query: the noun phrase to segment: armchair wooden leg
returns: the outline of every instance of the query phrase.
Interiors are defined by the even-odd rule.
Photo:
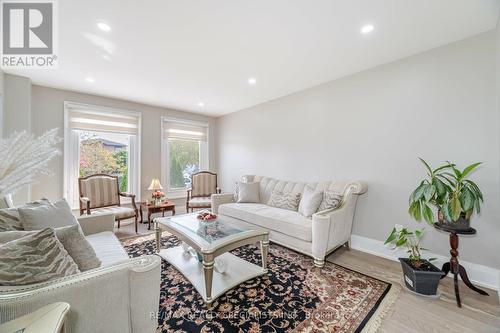
[[[137,213],[136,211],[135,220],[135,233],[138,233],[138,220]]]
[[[117,226],[119,230],[120,227],[120,220],[117,220]]]

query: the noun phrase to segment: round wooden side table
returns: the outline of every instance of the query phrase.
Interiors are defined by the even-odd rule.
[[[461,301],[459,291],[458,280],[458,276],[460,276],[465,285],[471,289],[482,295],[490,295],[486,292],[478,288],[471,283],[464,267],[460,265],[458,259],[458,255],[459,235],[472,235],[476,234],[476,230],[474,228],[470,228],[462,230],[458,230],[447,227],[446,224],[437,222],[438,223],[434,223],[434,227],[439,230],[444,231],[449,233],[449,237],[451,250],[450,251],[451,256],[450,261],[443,264],[442,270],[445,274],[441,278],[445,278],[450,271],[454,277],[454,286],[456,298],[457,306],[462,308]]]

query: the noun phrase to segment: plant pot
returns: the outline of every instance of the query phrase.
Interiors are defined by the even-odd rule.
[[[444,274],[443,272],[427,260],[422,260],[423,263],[422,268],[417,269],[412,266],[408,258],[399,258],[400,262],[401,262],[404,278],[405,283],[408,288],[416,293],[429,296],[430,295],[436,295],[438,285],[441,278]]]
[[[465,215],[466,214],[462,213],[457,221],[452,222],[448,221],[445,218],[442,222],[441,220],[440,222],[443,226],[449,229],[456,230],[465,230],[470,229],[470,219],[466,219]]]

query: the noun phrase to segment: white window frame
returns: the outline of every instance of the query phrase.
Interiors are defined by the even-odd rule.
[[[200,146],[200,171],[210,170],[210,157],[209,159],[210,151],[210,128],[208,122],[189,120],[163,116],[161,118],[161,176],[161,182],[165,189],[166,196],[173,199],[180,198],[187,198],[187,188],[171,189],[170,185],[169,168],[169,151],[168,138],[164,138],[165,128],[165,122],[176,122],[181,124],[202,126],[207,128],[207,139],[205,143]]]
[[[135,176],[133,176],[136,180],[135,201],[140,203],[141,197],[141,149],[142,113],[140,112],[116,108],[95,105],[69,101],[64,101],[64,144],[63,167],[63,192],[64,196],[68,201],[72,209],[79,209],[78,184],[76,180],[76,188],[72,188],[75,186],[75,181],[74,177],[79,178],[79,169],[75,176],[74,170],[70,171],[73,168],[79,168],[80,144],[77,144],[76,152],[77,160],[71,160],[70,156],[75,156],[75,143],[71,138],[71,130],[69,127],[69,117],[68,113],[71,108],[77,107],[95,111],[134,116],[138,118],[138,126],[136,148],[137,149],[136,156],[137,157],[136,166],[137,171]],[[121,198],[121,203],[131,203],[130,198]],[[131,168],[128,168],[129,172],[129,185],[130,183],[130,172]],[[129,151],[132,149],[129,145]],[[129,155],[129,164],[131,158]]]

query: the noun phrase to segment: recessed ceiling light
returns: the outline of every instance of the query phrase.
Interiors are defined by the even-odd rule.
[[[363,34],[368,34],[372,32],[373,32],[374,28],[374,26],[370,24],[366,25],[365,25],[361,27],[360,32]]]
[[[108,24],[101,22],[100,21],[97,25],[99,29],[103,31],[108,32],[112,29],[111,28]]]
[[[249,78],[248,80],[248,84],[253,85],[255,85],[257,81],[255,78]]]
[[[198,102],[198,106],[200,107],[204,107],[204,103],[202,102]]]
[[[105,54],[104,54],[100,57],[103,59],[107,61],[110,61],[111,59],[109,55]]]
[[[87,77],[85,80],[86,82],[91,83],[95,82],[94,78],[90,77]]]

